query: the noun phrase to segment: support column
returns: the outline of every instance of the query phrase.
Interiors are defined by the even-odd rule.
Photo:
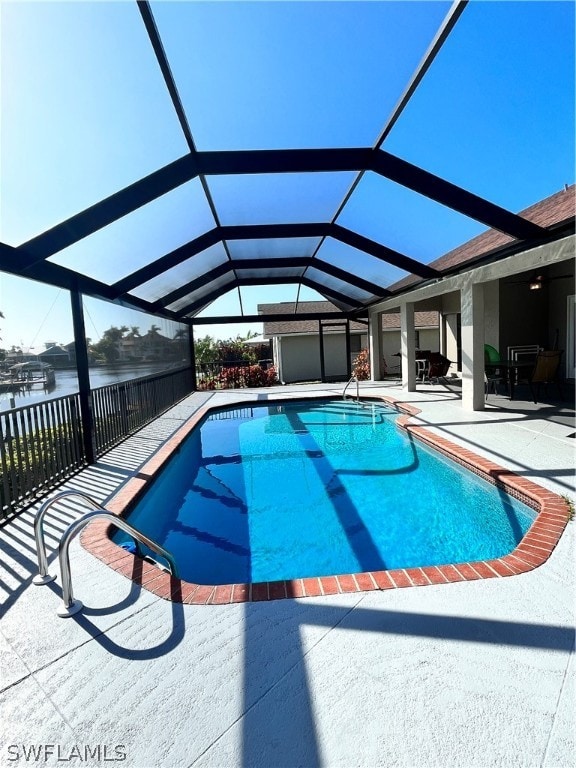
[[[78,383],[79,388],[80,416],[82,428],[83,445],[87,463],[92,465],[95,461],[96,453],[92,396],[89,377],[88,352],[86,339],[82,295],[77,289],[73,289],[70,293]]]
[[[414,310],[414,302],[402,303],[400,308],[401,326],[401,350],[402,372],[402,387],[408,391],[416,391],[415,350],[415,333]]]
[[[462,409],[471,411],[484,410],[485,400],[484,359],[484,285],[468,283],[461,289],[461,333],[462,355]]]
[[[324,383],[326,379],[325,374],[325,367],[324,344],[322,322],[320,319],[318,322],[319,332],[319,345],[320,359],[321,381]]]
[[[194,336],[193,326],[191,323],[188,327],[189,351],[191,371],[192,374],[191,379],[192,392],[197,390],[197,384],[196,361],[195,355]]]
[[[352,374],[351,349],[350,328],[350,324],[349,320],[346,320],[345,331],[345,346],[347,379],[350,379]]]
[[[285,384],[283,376],[283,362],[282,358],[281,337],[273,336],[272,340],[273,346],[273,361],[276,367],[276,372],[278,380],[281,384]]]
[[[442,312],[439,316],[439,352],[445,356],[449,358],[451,356],[447,352],[447,328],[446,319]]]
[[[368,341],[370,359],[371,377],[372,381],[378,381],[382,380],[382,338],[381,313],[377,312],[369,312]]]
[[[484,343],[491,345],[496,349],[500,351],[500,337],[499,333],[500,325],[499,313],[500,309],[499,290],[499,280],[494,280],[483,284],[484,290]]]

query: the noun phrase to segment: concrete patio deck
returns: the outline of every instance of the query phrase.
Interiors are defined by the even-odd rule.
[[[36,566],[31,509],[0,529],[0,592],[3,615],[0,624],[1,684],[0,765],[95,765],[119,762],[131,768],[325,766],[400,766],[410,768],[486,766],[566,768],[575,764],[574,610],[575,606],[574,521],[569,524],[548,561],[528,574],[479,581],[268,602],[199,606],[164,601],[117,574],[74,542],[71,553],[74,592],[86,605],[83,613],[65,621],[55,615],[60,602],[60,579],[44,588],[31,585]],[[456,389],[431,385],[409,394],[390,383],[363,383],[362,392],[393,395],[422,409],[414,421],[574,501],[574,425],[569,412],[549,413],[491,395],[486,412],[463,412]],[[341,394],[342,385],[310,385],[215,393],[195,393],[62,486],[82,490],[105,503],[202,403],[225,404],[269,397],[297,397],[302,391]],[[61,521],[47,520],[48,546],[52,552],[64,527],[84,510],[68,499],[60,503]]]

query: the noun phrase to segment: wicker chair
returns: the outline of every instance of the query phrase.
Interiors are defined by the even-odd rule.
[[[537,355],[534,367],[530,375],[525,380],[529,384],[531,393],[535,404],[540,395],[540,386],[544,385],[546,393],[548,384],[553,384],[557,387],[560,398],[560,400],[564,400],[559,377],[559,372],[563,351],[561,350],[541,350]],[[536,385],[536,395],[534,391],[534,385]]]

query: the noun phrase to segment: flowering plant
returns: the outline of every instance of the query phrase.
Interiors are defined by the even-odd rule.
[[[354,361],[352,373],[356,378],[358,380],[366,380],[370,379],[370,361],[368,349],[362,349],[359,353]]]

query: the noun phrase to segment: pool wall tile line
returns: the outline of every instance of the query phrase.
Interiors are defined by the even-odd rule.
[[[565,499],[533,482],[434,433],[429,428],[410,423],[421,411],[412,405],[387,396],[362,399],[367,402],[380,400],[394,407],[399,413],[396,424],[422,442],[536,510],[537,517],[517,547],[509,554],[493,560],[337,575],[250,584],[198,585],[175,578],[166,571],[121,548],[111,540],[112,525],[105,521],[97,520],[88,525],[80,535],[81,544],[88,551],[114,570],[160,598],[193,605],[216,605],[295,598],[316,597],[345,593],[418,587],[518,575],[539,567],[550,557],[570,518],[570,507]],[[211,412],[223,409],[203,406],[194,414],[114,496],[106,505],[107,510],[121,516],[129,510],[193,429]],[[333,399],[333,396],[317,397],[299,398],[299,400]],[[241,404],[246,407],[261,405],[261,400]],[[285,403],[287,400],[269,400],[268,404]]]

